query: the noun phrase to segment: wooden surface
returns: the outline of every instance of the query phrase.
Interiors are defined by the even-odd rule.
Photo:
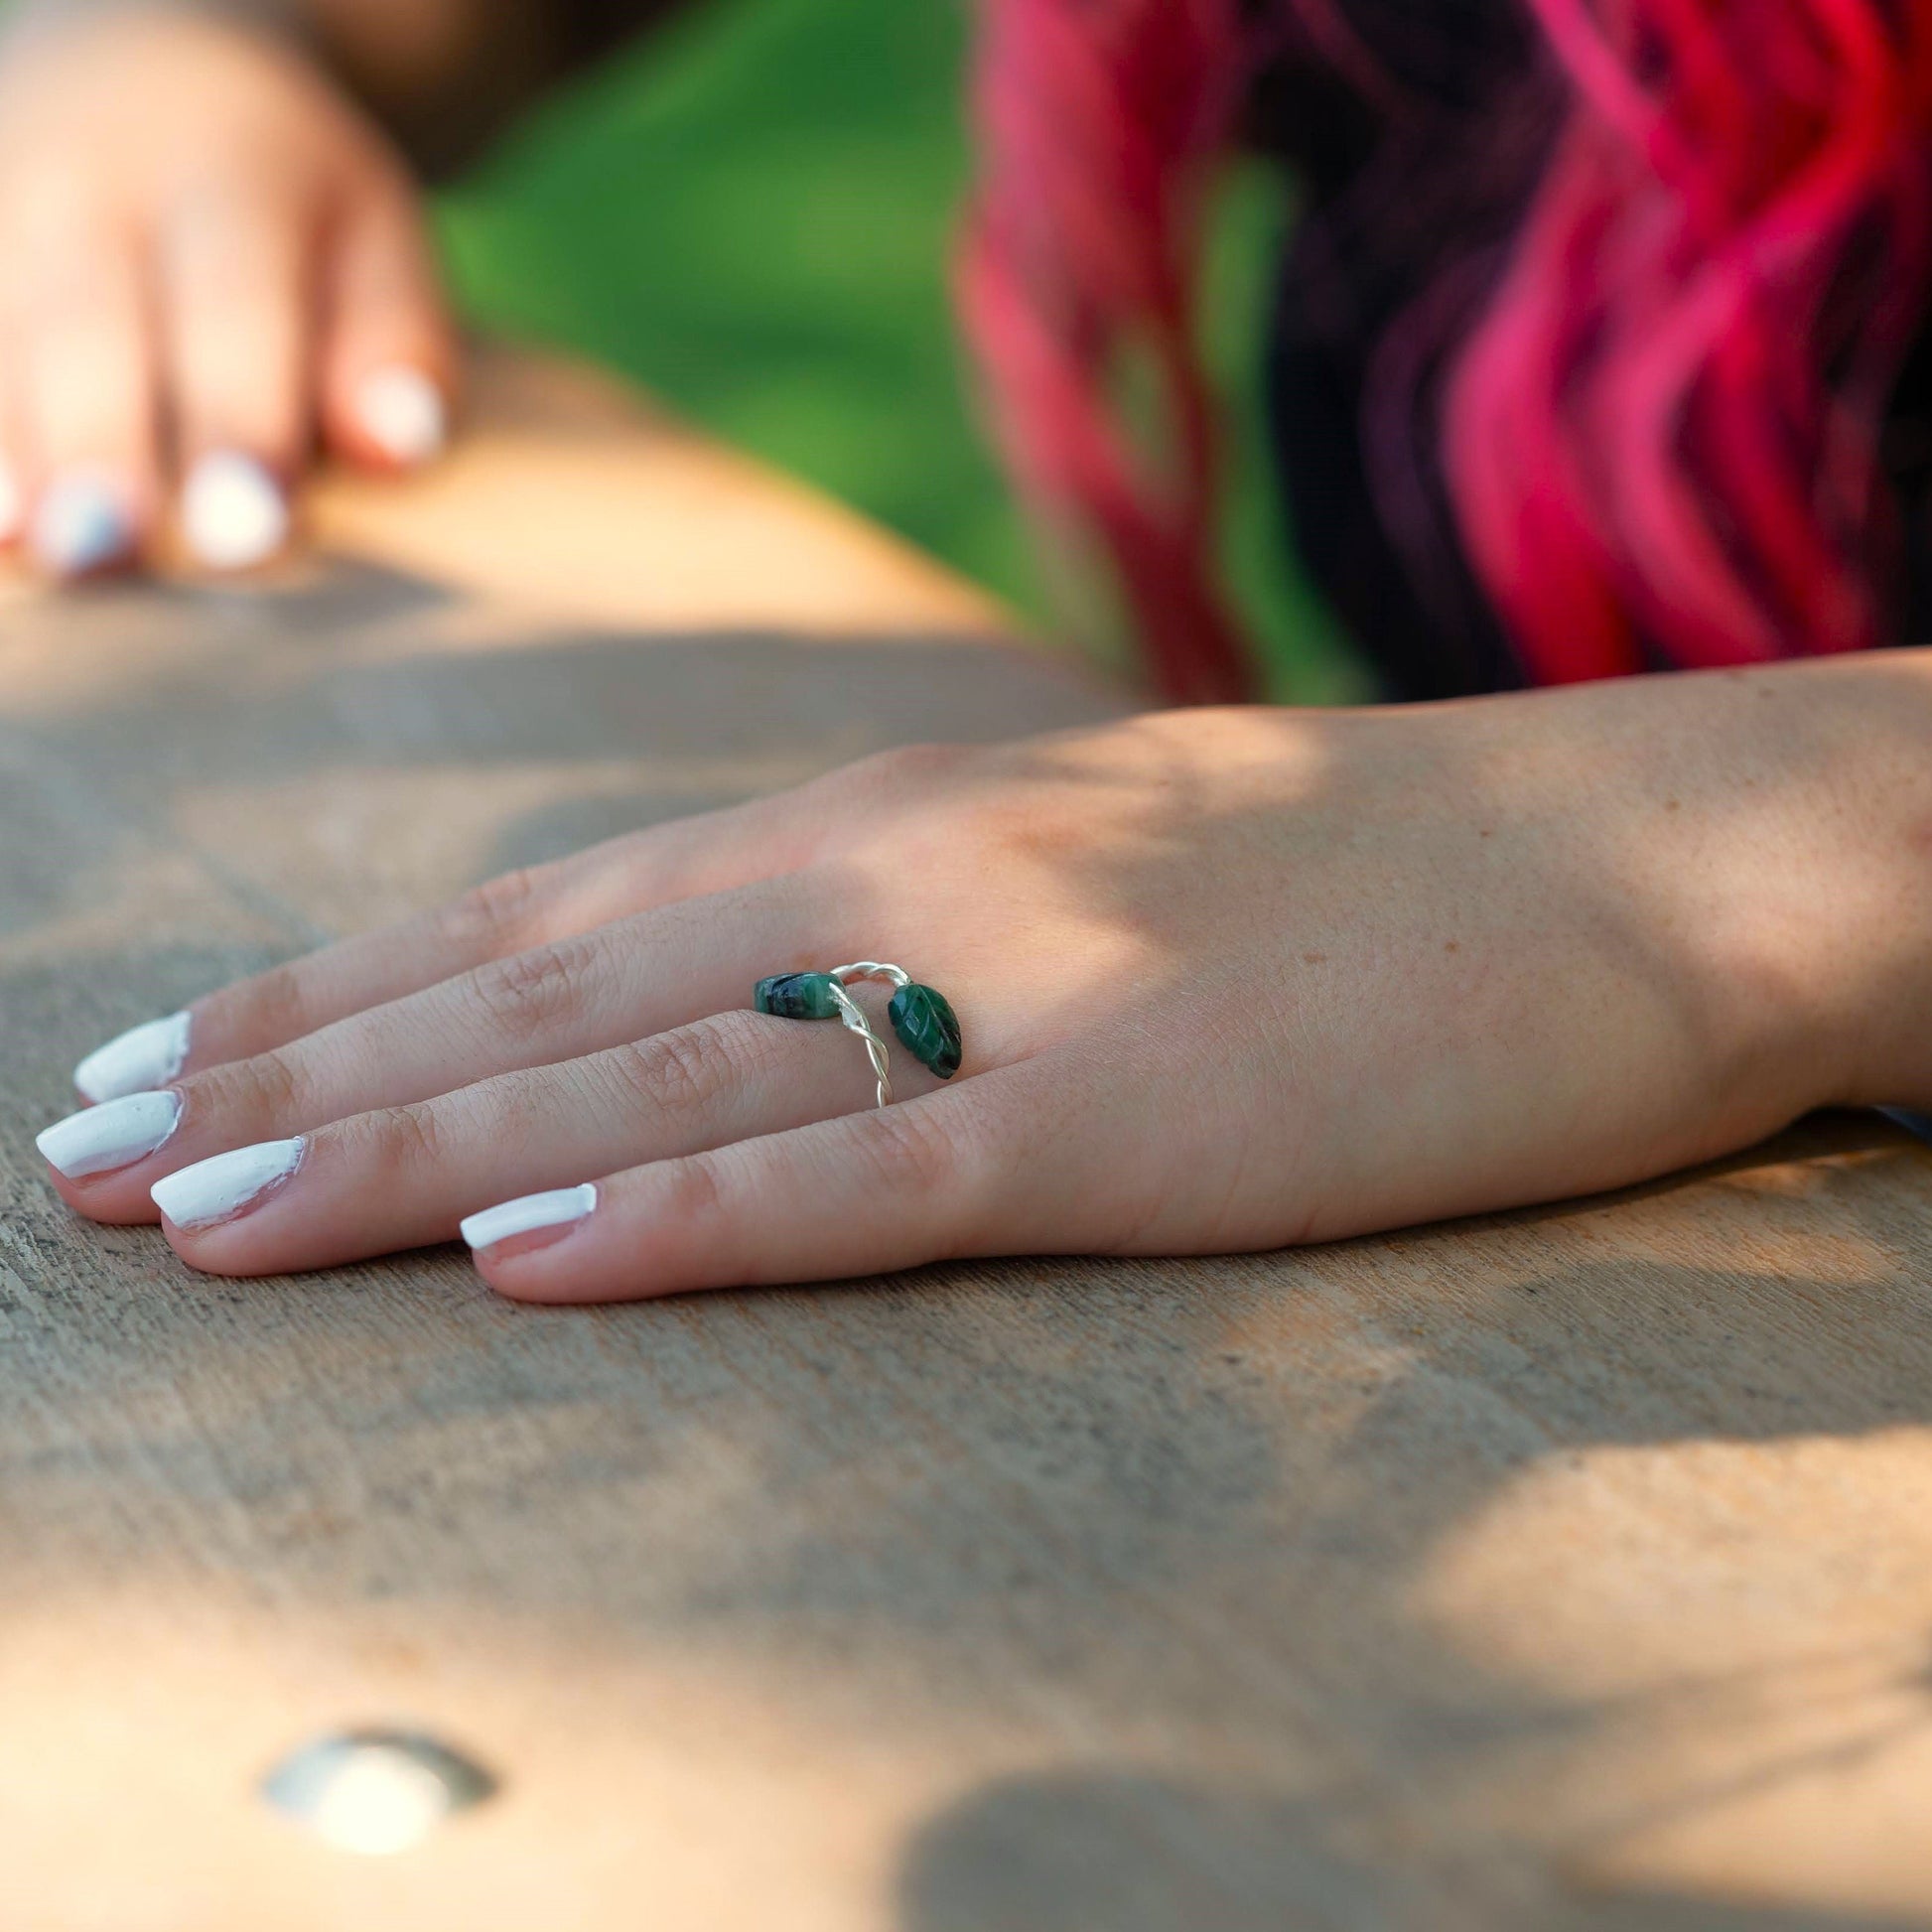
[[[1288,1256],[1191,1264],[972,1266],[811,1293],[726,1296],[587,1313],[500,1306],[449,1251],[288,1284],[193,1280],[152,1233],[78,1227],[45,1187],[30,1133],[64,1110],[77,1052],[242,968],[623,826],[774,786],[897,738],[980,737],[1104,714],[1119,702],[1064,668],[987,642],[994,615],[904,550],[582,385],[505,365],[487,380],[479,443],[434,485],[329,493],[317,523],[345,560],[263,592],[126,590],[0,611],[0,1928],[29,1932],[720,1928],[724,1932],[1275,1932],[1302,1927],[1815,1932],[1932,1923],[1932,1158],[1874,1119],[1814,1122],[1774,1149],[1617,1199]],[[355,1860],[304,1836],[253,1796],[259,1772],[296,1741],[357,1720],[424,1724],[497,1771],[501,1796],[393,1861]]]

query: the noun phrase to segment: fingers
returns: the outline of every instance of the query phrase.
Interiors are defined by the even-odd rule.
[[[975,1253],[1103,1247],[1111,1188],[1101,1175],[1084,1188],[1068,1165],[1070,1138],[1057,1130],[1058,1102],[1045,1061],[981,1075],[956,1089],[630,1170],[513,1215],[480,1217],[465,1228],[485,1281],[512,1299],[546,1303],[608,1302],[723,1287],[800,1283],[883,1273]]]
[[[367,1009],[397,1000],[498,960],[653,907],[780,877],[806,865],[823,842],[819,819],[782,794],[623,836],[561,861],[496,878],[434,912],[345,940],[215,992],[185,1013],[143,1024],[86,1055],[74,1072],[76,1088],[95,1102],[167,1084],[181,1075],[269,1051]]]
[[[190,1265],[217,1274],[252,1275],[295,1272],[453,1239],[463,1218],[514,1194],[575,1183],[584,1173],[696,1152],[872,1105],[867,1058],[840,1028],[804,1026],[738,1011],[563,1065],[517,1072],[409,1108],[371,1113],[326,1127],[297,1148],[241,1161],[243,1198],[235,1212],[234,1156],[175,1173],[155,1188],[170,1239]]]
[[[189,1085],[230,1145],[308,1129],[372,1108],[410,1104],[501,1072],[575,1058],[748,1003],[762,960],[822,957],[833,949],[827,906],[814,904],[789,881],[774,886],[685,901],[484,964],[452,980],[337,1023],[269,1054],[211,1070]]]
[[[30,547],[38,566],[59,579],[79,578],[131,562],[153,524],[158,494],[157,381],[148,291],[140,254],[125,227],[80,200],[49,193],[28,204],[9,224],[11,305],[7,331],[14,356],[23,453],[31,478]]]
[[[317,418],[334,448],[373,468],[410,468],[432,459],[446,442],[455,355],[433,264],[405,184],[370,168],[345,197],[331,229],[300,191],[215,172],[206,186],[173,192],[150,217],[116,213],[81,187],[54,175],[10,203],[4,221],[7,372],[0,393],[0,543],[10,538],[6,483],[28,498],[26,530],[36,564],[57,579],[78,578],[134,562],[152,537],[164,492],[164,441],[173,441],[183,535],[200,563],[223,571],[256,567],[284,547],[290,529],[289,488],[307,454]]]
[[[400,1000],[501,958],[517,954],[577,931],[562,915],[567,899],[557,866],[504,875],[444,907],[371,933],[359,934],[215,992],[181,1017],[186,1030],[182,1061],[162,1076],[172,1080],[187,1064],[199,1071],[265,1053],[356,1014]],[[96,1082],[78,1077],[90,1064],[84,1060],[76,1082],[89,1098],[105,1098]],[[152,1085],[144,1065],[128,1069],[139,1085]],[[122,1083],[117,1069],[113,1083],[118,1091],[136,1090]]]
[[[310,378],[313,349],[312,232],[297,200],[225,180],[178,200],[165,215],[157,249],[158,291],[182,483],[182,531],[197,560],[217,571],[243,570],[261,565],[283,547],[291,525],[286,489],[305,454],[311,417]]]
[[[287,534],[287,496],[325,409],[334,446],[388,468],[420,461],[441,445],[452,371],[452,344],[405,163],[321,70],[292,47],[180,9],[135,9],[55,22],[49,7],[46,33],[10,35],[0,70],[0,292],[9,389],[22,400],[17,441],[0,416],[0,452],[23,476],[33,555],[48,572],[67,579],[137,559],[176,484],[188,546],[214,568],[242,568],[269,557]]]
[[[332,447],[350,460],[380,470],[410,470],[436,458],[447,441],[456,362],[453,335],[426,235],[407,189],[386,182],[353,204],[334,238],[328,262],[321,380],[323,430]]]
[[[830,897],[782,882],[748,892],[688,901],[488,964],[418,994],[350,1017],[275,1051],[213,1068],[166,1087],[181,1101],[172,1120],[151,1119],[139,1110],[157,1105],[146,1090],[128,1094],[51,1129],[50,1155],[69,1203],[96,1220],[151,1221],[155,1213],[145,1191],[156,1178],[222,1151],[290,1140],[359,1114],[426,1101],[507,1072],[562,1063],[749,1004],[753,984],[770,963],[831,952],[834,935],[820,927]],[[160,1055],[179,1048],[162,1025],[150,1045]]]

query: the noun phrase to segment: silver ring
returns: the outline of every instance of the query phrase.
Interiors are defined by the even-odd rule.
[[[950,1004],[934,990],[915,982],[901,967],[879,961],[861,961],[822,972],[790,972],[759,980],[754,992],[754,1010],[787,1019],[814,1020],[834,1018],[865,1042],[877,1083],[877,1105],[884,1109],[893,1099],[890,1049],[846,988],[858,980],[879,979],[895,988],[889,1017],[901,1044],[940,1078],[949,1080],[960,1068],[962,1053],[959,1026]]]
[[[841,1021],[845,1028],[862,1038],[869,1054],[877,1083],[877,1107],[884,1108],[891,1104],[893,1097],[890,1069],[890,1052],[885,1042],[871,1026],[865,1014],[846,989],[849,981],[867,978],[889,979],[897,988],[909,984],[909,977],[898,968],[875,962],[862,963],[833,969],[831,995],[838,1008]]]

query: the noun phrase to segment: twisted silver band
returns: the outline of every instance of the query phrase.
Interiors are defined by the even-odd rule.
[[[919,1064],[942,1080],[950,1080],[962,1069],[963,1049],[960,1022],[949,1001],[935,988],[912,980],[903,969],[883,961],[853,962],[831,970],[791,970],[759,978],[753,990],[754,1011],[790,1021],[821,1022],[835,1017],[865,1043],[876,1080],[878,1106],[883,1109],[892,1103],[891,1050],[848,990],[859,979],[880,979],[894,988],[888,1012],[894,1034]]]
[[[909,984],[909,976],[902,969],[886,963],[865,961],[831,969],[832,997],[839,1010],[842,1025],[865,1041],[877,1083],[877,1107],[884,1108],[893,1103],[889,1048],[846,988],[853,981],[875,978],[887,981],[897,989]]]

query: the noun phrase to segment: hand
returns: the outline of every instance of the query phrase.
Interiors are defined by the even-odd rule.
[[[35,562],[57,578],[78,577],[152,553],[170,513],[205,566],[236,570],[264,562],[288,536],[287,490],[319,438],[350,461],[384,469],[416,465],[440,447],[453,365],[451,336],[407,173],[376,131],[293,51],[192,12],[115,8],[73,23],[32,16],[0,54],[0,537],[26,535]]]
[[[1176,1253],[1267,1248],[1615,1185],[1746,1144],[1860,1082],[1849,1043],[1871,985],[1819,943],[1833,913],[1883,900],[1831,777],[1863,736],[1849,719],[1839,740],[1813,726],[1819,671],[1673,678],[1385,713],[1180,712],[991,751],[924,750],[879,758],[786,795],[639,834],[484,887],[440,913],[285,965],[109,1045],[77,1077],[98,1099],[140,1085],[166,1093],[83,1112],[43,1138],[67,1201],[103,1222],[151,1220],[157,1180],[171,1243],[196,1268],[233,1276],[311,1269],[451,1238],[464,1217],[523,1194],[574,1188],[479,1255],[484,1277],[511,1297],[566,1302],[847,1276],[975,1253]],[[890,959],[950,997],[964,1026],[965,1070],[942,1087],[896,1050],[897,1104],[877,1111],[862,1043],[843,1029],[748,1012],[760,975]]]

